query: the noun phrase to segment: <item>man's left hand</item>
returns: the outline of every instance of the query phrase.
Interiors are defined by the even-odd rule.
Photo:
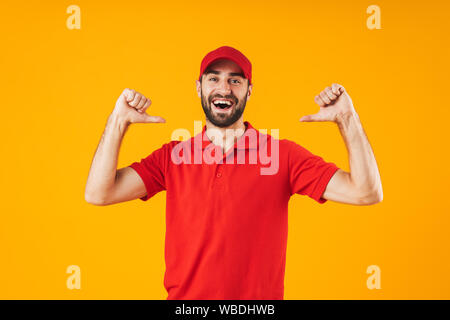
[[[330,121],[338,123],[343,116],[356,113],[351,99],[344,87],[338,84],[332,84],[332,86],[324,89],[320,94],[316,96],[314,100],[320,107],[320,111],[316,114],[303,116],[300,120],[302,122],[327,121]]]

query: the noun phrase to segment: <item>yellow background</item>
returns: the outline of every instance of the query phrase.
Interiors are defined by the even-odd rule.
[[[165,299],[167,295],[163,285],[164,267],[165,193],[160,193],[147,202],[137,200],[106,207],[97,207],[84,202],[84,189],[90,164],[108,117],[121,91],[127,87],[140,91],[154,101],[148,113],[165,117],[167,124],[137,124],[130,127],[122,144],[119,168],[140,159],[169,140],[174,129],[186,128],[193,132],[193,121],[205,119],[195,89],[201,59],[209,51],[223,45],[231,45],[245,53],[253,63],[254,88],[244,116],[257,129],[280,129],[280,137],[290,139],[348,171],[348,153],[335,123],[299,123],[300,116],[318,112],[313,97],[333,81],[344,85],[351,96],[374,151],[382,177],[384,201],[376,205],[364,207],[328,202],[322,205],[307,197],[294,196],[290,203],[285,299],[450,299],[449,146],[449,29],[450,1],[247,1],[75,1],[11,1],[1,4],[1,69],[0,248],[0,299]],[[66,286],[66,267],[77,264],[81,269],[81,290],[69,290]],[[366,28],[367,8],[372,3],[381,7],[381,31]],[[68,30],[66,9],[71,3],[81,7],[81,30]],[[381,290],[369,290],[366,285],[368,265],[378,265],[381,269]]]

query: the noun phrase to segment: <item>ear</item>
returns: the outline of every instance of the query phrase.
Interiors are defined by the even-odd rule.
[[[253,84],[250,84],[249,87],[247,95],[247,102],[249,100],[252,93],[252,90]]]
[[[198,80],[196,80],[196,88],[198,95],[199,98],[201,98],[201,82]]]

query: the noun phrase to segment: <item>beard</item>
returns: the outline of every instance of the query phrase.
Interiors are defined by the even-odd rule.
[[[206,98],[201,90],[201,102],[203,110],[208,120],[214,125],[218,127],[227,127],[235,123],[242,115],[245,109],[247,93],[242,100],[237,99],[234,95],[228,95],[224,96],[216,95]],[[229,113],[214,113],[212,110],[212,100],[215,98],[219,98],[230,99],[234,101],[233,110]]]

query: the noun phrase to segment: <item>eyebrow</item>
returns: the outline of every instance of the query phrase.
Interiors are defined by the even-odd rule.
[[[205,75],[211,74],[215,74],[217,75],[221,74],[221,72],[214,70],[207,70],[205,73]],[[228,75],[233,76],[238,76],[240,77],[245,78],[244,74],[242,73],[228,73]]]

